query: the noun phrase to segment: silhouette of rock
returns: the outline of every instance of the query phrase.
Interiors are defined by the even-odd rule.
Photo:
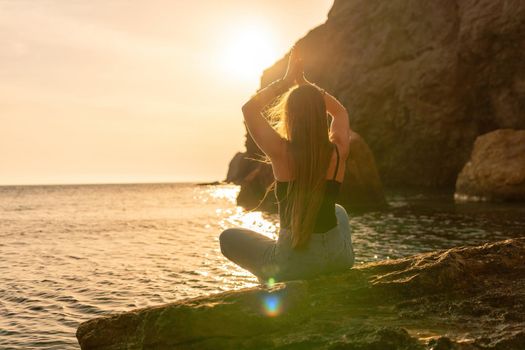
[[[235,182],[243,178],[245,174],[244,175],[245,172],[243,168],[245,153],[237,152],[230,162],[229,164],[228,171],[225,181],[230,183],[232,182],[236,184],[239,184]]]
[[[342,273],[323,276],[312,280],[294,281],[227,292],[101,317],[82,323],[76,332],[79,343],[84,350],[127,349],[250,349],[254,348],[327,349],[525,349],[525,237],[471,247],[461,247],[394,260],[365,264]]]
[[[518,200],[525,201],[525,130],[518,130],[503,129],[494,131],[478,137],[475,142],[471,157],[459,175],[456,184],[456,198],[460,200]]]

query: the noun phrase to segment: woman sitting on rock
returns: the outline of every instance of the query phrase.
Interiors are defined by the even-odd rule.
[[[271,162],[275,179],[275,194],[278,204],[280,220],[280,228],[277,241],[245,228],[228,228],[220,234],[220,249],[227,258],[256,275],[261,282],[270,280],[277,281],[309,278],[320,274],[348,269],[353,265],[354,259],[348,215],[343,207],[335,203],[345,172],[346,159],[349,151],[349,137],[350,131],[347,110],[332,95],[305,80],[301,59],[292,47],[285,76],[257,92],[242,108],[246,126],[253,139]],[[267,110],[278,122],[275,130],[263,114],[263,110],[280,95],[278,100]]]

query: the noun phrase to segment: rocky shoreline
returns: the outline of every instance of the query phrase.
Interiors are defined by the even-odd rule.
[[[343,273],[325,276],[308,281],[294,281],[227,292],[101,317],[82,323],[77,330],[77,338],[82,350],[129,349],[342,349],[432,349],[436,350],[455,349],[525,349],[525,237],[496,242],[473,247],[465,246],[398,259],[360,265]]]

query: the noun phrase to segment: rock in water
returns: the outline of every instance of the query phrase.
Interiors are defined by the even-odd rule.
[[[470,160],[466,164],[457,179],[455,197],[459,200],[494,200],[525,201],[525,130],[516,130],[504,129],[491,132],[481,136],[476,139]]]
[[[397,0],[381,1],[359,0],[336,0],[325,23],[312,30],[295,44],[304,54],[304,64],[308,79],[317,83],[338,98],[348,109],[352,128],[364,138],[374,154],[382,181],[387,186],[444,186],[453,188],[458,174],[468,158],[476,136],[501,128],[525,129],[525,1],[463,0],[424,1],[418,0]],[[261,81],[263,86],[282,76],[286,68],[286,57],[265,71]]]
[[[381,181],[372,152],[361,136],[354,132],[351,132],[349,154],[346,163],[344,182],[341,187],[337,202],[342,205],[348,210],[353,211],[358,211],[374,209],[378,209],[386,207],[386,202]]]
[[[461,247],[404,258],[362,265],[343,273],[323,276],[309,281],[292,281],[268,287],[263,286],[222,293],[98,318],[82,323],[77,330],[77,337],[82,350],[137,349],[357,349],[363,350],[486,349],[525,350],[525,237],[472,247]]]
[[[235,182],[244,177],[245,175],[242,166],[244,161],[245,153],[237,152],[232,159],[229,164],[228,171],[225,181],[230,183],[232,182],[238,184]]]

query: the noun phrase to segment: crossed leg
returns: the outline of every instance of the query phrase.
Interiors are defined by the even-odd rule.
[[[260,281],[270,277],[274,274],[275,265],[272,260],[275,247],[276,241],[254,231],[244,228],[230,228],[223,231],[219,237],[221,251],[224,256],[241,267],[249,271],[258,277]]]

